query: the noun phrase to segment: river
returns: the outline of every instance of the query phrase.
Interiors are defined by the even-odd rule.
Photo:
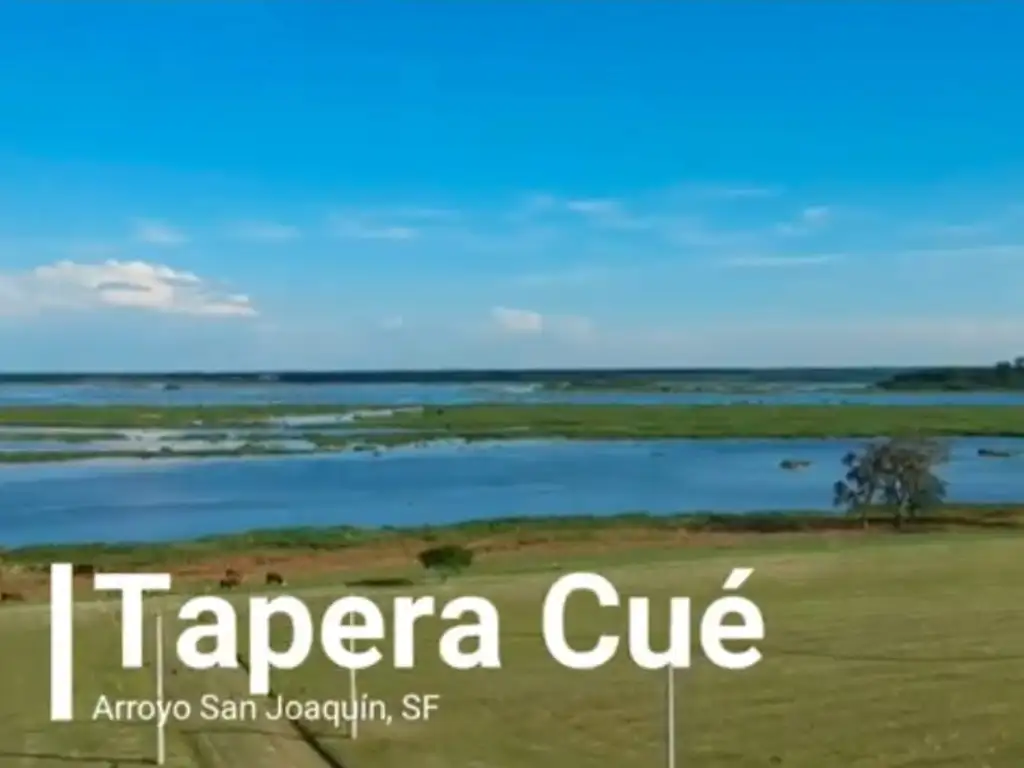
[[[862,385],[848,386],[795,385],[759,391],[686,391],[680,392],[602,391],[558,391],[526,385],[468,384],[406,384],[291,385],[287,384],[244,385],[188,385],[176,390],[166,390],[159,387],[125,384],[33,385],[10,384],[0,385],[0,406],[93,405],[148,405],[152,406],[209,405],[321,404],[398,406],[407,405],[453,405],[478,403],[655,404],[706,405],[723,404],[812,405],[858,404],[939,406],[944,405],[1024,405],[1024,392],[957,392],[905,393],[866,391]]]
[[[831,504],[831,486],[841,475],[840,457],[862,442],[847,440],[738,440],[594,441],[527,441],[403,447],[384,452],[268,458],[86,462],[67,464],[12,465],[0,467],[0,543],[8,546],[95,541],[162,541],[265,528],[336,525],[403,526],[524,515],[615,514],[629,511],[670,512],[789,510],[827,510]],[[964,439],[951,441],[952,459],[941,471],[950,484],[950,500],[970,502],[1024,502],[1024,439]],[[976,455],[980,447],[1021,453],[1021,457],[986,458]],[[783,470],[778,465],[786,458],[812,462],[803,470]]]

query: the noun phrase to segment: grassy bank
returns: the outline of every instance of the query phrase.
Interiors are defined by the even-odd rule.
[[[445,768],[550,768],[664,764],[665,674],[638,669],[623,648],[609,664],[588,672],[572,672],[550,659],[539,631],[542,600],[560,571],[593,567],[611,580],[622,593],[650,597],[652,646],[668,635],[667,601],[682,594],[693,599],[694,633],[705,606],[722,595],[722,580],[737,565],[755,569],[742,593],[760,606],[767,625],[761,664],[745,672],[720,671],[705,660],[695,636],[693,667],[677,672],[677,755],[682,766],[817,768],[836,766],[940,768],[983,764],[1011,768],[1024,762],[1024,745],[1018,726],[1024,714],[1019,638],[1024,631],[1018,585],[1024,577],[1024,539],[1016,537],[959,537],[901,536],[897,546],[832,539],[834,546],[812,550],[770,549],[751,543],[694,557],[685,547],[654,561],[648,555],[598,560],[522,560],[482,577],[467,574],[442,587],[428,581],[399,587],[403,595],[435,594],[440,605],[463,593],[490,599],[501,615],[501,670],[453,671],[438,660],[438,637],[452,624],[429,618],[416,623],[414,671],[391,669],[394,590],[360,591],[381,606],[388,638],[378,644],[383,663],[358,674],[359,692],[386,704],[394,721],[364,721],[357,741],[325,721],[303,720],[319,748],[346,766]],[[136,722],[92,722],[88,714],[101,694],[128,700],[153,697],[152,673],[118,667],[121,627],[113,610],[76,611],[76,723],[52,724],[48,716],[49,639],[45,605],[0,610],[0,655],[18,662],[6,666],[4,681],[17,694],[0,700],[0,758],[25,766],[143,764],[154,756],[154,727]],[[246,698],[243,670],[190,671],[168,657],[167,697],[193,703],[196,715],[167,726],[167,768],[282,768],[322,768],[326,763],[283,721],[208,722],[197,715],[201,695]],[[283,696],[320,701],[348,696],[347,675],[317,650],[296,670],[273,672],[271,687]],[[625,611],[600,608],[582,597],[570,603],[567,618],[570,644],[589,649],[600,634],[626,635]],[[337,581],[314,588],[289,586],[319,620],[328,603],[351,590]],[[440,695],[439,708],[427,722],[402,717],[401,698],[412,691]],[[286,625],[274,622],[273,647],[289,647]],[[173,616],[175,599],[149,601],[149,609]],[[247,648],[245,604],[239,599],[240,647]],[[143,651],[152,666],[152,643]]]
[[[890,436],[909,434],[936,436],[1024,436],[1024,407],[961,407],[825,406],[575,406],[554,405],[548,406],[469,406],[426,409],[419,413],[400,413],[379,422],[405,428],[443,430],[462,435],[518,429],[533,436],[616,439],[677,438],[810,438]]]
[[[95,442],[114,442],[124,438],[124,433],[112,431],[73,431],[60,432],[38,431],[5,431],[0,434],[0,442],[56,442],[70,444],[83,444]]]
[[[412,429],[421,431],[420,438],[395,437],[397,441],[420,439],[423,435],[476,437],[503,436],[585,438],[725,438],[736,437],[787,438],[869,437],[883,435],[914,434],[937,436],[1024,436],[1024,407],[994,406],[873,406],[867,405],[801,406],[725,405],[720,406],[546,405],[467,405],[398,410],[356,419],[355,425]],[[230,428],[258,425],[274,418],[321,415],[327,417],[364,409],[320,405],[278,406],[256,407],[82,407],[6,408],[0,411],[0,426],[183,429],[198,427]],[[318,431],[313,427],[292,427],[294,436]]]
[[[861,519],[839,514],[781,511],[743,514],[700,514],[655,515],[639,512],[608,516],[574,515],[473,520],[445,526],[390,527],[378,528],[347,526],[261,530],[175,542],[110,544],[106,543],[34,546],[0,550],[0,564],[11,566],[45,566],[54,561],[89,563],[99,568],[165,566],[181,565],[236,555],[277,553],[294,557],[385,546],[415,552],[415,546],[442,542],[473,546],[485,540],[491,548],[500,542],[520,546],[595,541],[615,543],[674,534],[724,534],[754,538],[770,534],[827,534],[861,531]],[[909,524],[908,530],[917,532],[1024,531],[1024,506],[976,505],[951,505]],[[886,534],[891,531],[891,518],[881,511],[868,517],[871,529]]]

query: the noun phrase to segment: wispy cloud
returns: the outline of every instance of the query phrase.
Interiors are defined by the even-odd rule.
[[[996,228],[990,223],[976,223],[972,224],[942,225],[933,229],[935,235],[942,236],[947,236],[959,238],[964,237],[970,237],[989,234]]]
[[[741,268],[786,268],[816,266],[834,263],[845,258],[844,254],[818,254],[814,255],[794,256],[741,256],[727,259],[723,262],[723,266]]]
[[[665,239],[674,246],[687,249],[697,249],[703,251],[739,250],[753,247],[761,237],[758,233],[737,229],[730,229],[712,226],[695,216],[667,218],[661,225],[660,230]]]
[[[416,205],[394,205],[381,207],[343,209],[328,216],[328,225],[334,236],[345,239],[405,242],[421,239],[428,235],[450,235],[462,229],[460,224],[466,216],[463,212],[453,208]]]
[[[612,274],[611,270],[603,267],[590,267],[583,266],[548,272],[526,274],[515,278],[515,282],[520,285],[542,287],[550,286],[583,285],[596,283],[609,279]]]
[[[777,233],[786,236],[801,236],[810,234],[822,228],[832,220],[834,212],[830,206],[818,205],[806,207],[800,211],[795,220],[778,224],[775,229]]]
[[[621,212],[621,204],[618,200],[604,199],[582,199],[580,200],[570,200],[565,203],[565,207],[570,211],[588,216],[597,216],[602,217],[617,214]]]
[[[231,237],[242,240],[254,242],[284,242],[298,240],[301,236],[301,232],[297,227],[276,222],[262,221],[248,221],[238,223],[229,227],[228,232]]]
[[[593,224],[602,227],[612,229],[628,229],[632,230],[645,229],[651,226],[653,222],[650,218],[636,215],[628,210],[621,201],[610,199],[580,199],[565,201],[564,206],[567,211],[582,216]]]
[[[763,187],[728,187],[721,188],[716,191],[717,196],[727,199],[758,199],[778,197],[781,193],[780,189]]]
[[[558,198],[552,194],[541,192],[529,193],[517,208],[517,213],[527,216],[553,211],[559,207],[560,202]]]
[[[0,274],[0,294],[5,298],[2,309],[11,314],[35,314],[48,311],[114,308],[187,315],[250,317],[258,314],[248,296],[224,292],[194,273],[176,270],[165,265],[136,261],[126,262],[110,260],[99,263],[82,263],[63,261],[38,267],[26,272]]]
[[[801,220],[810,224],[820,224],[827,220],[831,217],[832,211],[829,206],[812,206],[802,209],[800,216]]]
[[[347,239],[393,241],[410,241],[416,239],[419,235],[419,230],[414,227],[403,225],[381,224],[347,216],[336,216],[331,219],[332,230],[336,236]]]
[[[895,252],[895,257],[910,259],[951,259],[960,260],[983,259],[1001,259],[1024,260],[1024,244],[1018,243],[1006,243],[1002,244],[984,244],[947,247],[906,249]]]
[[[188,242],[187,236],[181,231],[161,221],[142,219],[134,221],[134,238],[137,242],[148,245],[166,247],[171,247],[183,245]]]
[[[735,201],[747,200],[768,199],[779,197],[782,193],[781,188],[750,184],[692,184],[684,183],[675,186],[673,190],[675,196],[712,200]]]
[[[462,213],[457,210],[448,208],[405,206],[390,209],[388,213],[395,218],[434,222],[453,222],[462,218]]]

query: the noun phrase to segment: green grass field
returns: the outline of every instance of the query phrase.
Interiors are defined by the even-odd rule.
[[[815,546],[796,549],[754,536],[748,548],[682,550],[655,558],[622,552],[583,562],[536,560],[465,575],[442,585],[411,587],[413,594],[431,590],[443,601],[460,594],[480,594],[495,602],[502,614],[503,670],[455,672],[440,665],[436,644],[441,622],[424,621],[418,626],[416,671],[393,671],[383,664],[358,675],[360,692],[391,703],[394,721],[363,723],[357,741],[331,727],[308,722],[320,745],[347,768],[521,768],[664,765],[664,673],[638,671],[623,657],[597,672],[571,672],[547,660],[540,634],[541,599],[560,572],[591,567],[613,580],[623,594],[652,597],[655,637],[665,637],[667,598],[687,594],[695,599],[695,615],[720,594],[722,582],[733,566],[756,568],[745,594],[760,603],[768,623],[763,662],[751,671],[726,673],[701,662],[677,675],[679,767],[786,766],[793,768],[905,768],[986,766],[1016,768],[1024,764],[1024,656],[1020,585],[1024,579],[1024,537],[1008,532],[1002,535],[957,533],[888,535],[863,539],[823,536]],[[5,692],[0,709],[0,764],[14,768],[135,765],[156,753],[153,726],[83,722],[60,726],[47,722],[48,634],[45,607],[0,607],[0,642],[5,664]],[[285,723],[209,723],[197,719],[168,726],[168,766],[243,766],[274,768],[329,765]],[[153,669],[126,672],[118,669],[118,617],[110,602],[80,607],[77,623],[78,709],[86,717],[99,696],[152,697]],[[274,674],[273,687],[286,696],[323,699],[348,696],[347,674],[315,654],[305,668]],[[244,672],[197,673],[177,670],[167,676],[167,695],[196,701],[203,693],[244,696]],[[570,637],[581,646],[603,632],[625,632],[622,616],[613,609],[599,610],[581,597],[569,610]],[[411,692],[440,694],[440,710],[427,722],[405,721],[397,702]],[[323,582],[302,588],[315,613],[346,590]],[[379,589],[366,592],[386,608],[393,594]],[[161,610],[171,613],[170,597]]]

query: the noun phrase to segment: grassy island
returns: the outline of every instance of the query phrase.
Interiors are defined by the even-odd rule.
[[[788,438],[863,437],[902,434],[941,436],[1024,436],[1024,407],[1008,406],[743,405],[499,405],[355,408],[335,405],[167,407],[135,406],[86,407],[71,406],[13,407],[0,410],[0,427],[103,429],[152,430],[228,429],[266,426],[275,420],[296,418],[286,429],[292,434],[322,433],[333,421],[338,427],[405,429],[437,436],[465,437],[664,438]],[[418,437],[391,437],[396,441],[422,439]]]
[[[0,453],[0,464],[48,463],[97,459],[239,458],[347,451],[376,452],[400,446],[421,446],[438,441],[463,441],[547,439],[592,440],[727,439],[790,439],[871,438],[884,436],[955,437],[1024,437],[1024,407],[1007,406],[737,405],[679,406],[653,405],[551,405],[470,405],[392,408],[358,408],[332,405],[175,407],[125,406],[101,407],[13,407],[0,410],[0,443],[9,443]]]

